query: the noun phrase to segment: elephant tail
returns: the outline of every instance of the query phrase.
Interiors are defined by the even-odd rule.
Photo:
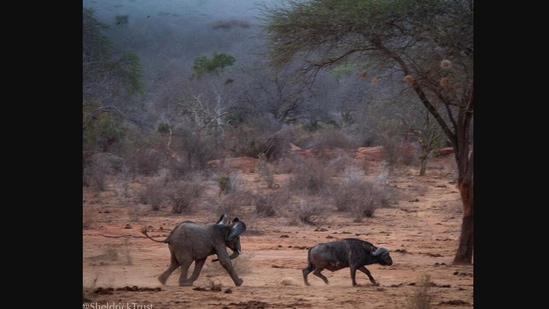
[[[154,242],[164,243],[168,243],[168,241],[169,237],[168,237],[165,239],[161,241],[159,240],[154,239],[150,236],[149,236],[147,232],[148,232],[147,228],[146,226],[142,228],[141,233],[145,235],[145,236],[151,240],[156,241]]]

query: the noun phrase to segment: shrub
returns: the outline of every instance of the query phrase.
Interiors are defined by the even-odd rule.
[[[184,181],[177,181],[170,184],[167,191],[167,195],[171,202],[172,206],[172,213],[187,213],[192,211],[193,202],[200,197],[202,193],[206,188],[204,184],[200,182]]]
[[[290,216],[294,215],[300,222],[313,225],[319,225],[325,220],[328,208],[324,203],[324,199],[319,198],[317,199],[306,199],[302,198],[296,203],[290,203],[288,207],[289,207],[290,211]]]
[[[343,179],[340,187],[336,191],[333,196],[335,205],[338,211],[349,211],[355,219],[354,222],[361,222],[364,217],[373,217],[375,210],[379,207],[387,207],[392,194],[387,185],[370,180],[364,178],[363,171],[356,168],[345,168],[343,175]]]
[[[236,191],[238,186],[240,182],[240,179],[239,174],[235,173],[231,173],[229,174],[223,175],[218,177],[217,180],[218,185],[219,189],[219,195],[225,194],[229,194]]]
[[[331,175],[327,165],[314,158],[309,158],[301,161],[302,162],[297,161],[296,166],[290,178],[289,185],[292,190],[305,191],[309,194],[312,195],[322,192],[330,183]]]
[[[147,182],[139,192],[139,196],[138,197],[140,202],[150,205],[152,210],[157,211],[159,210],[164,198],[164,192],[165,188],[163,179],[158,180],[154,180]]]
[[[418,163],[419,151],[419,147],[412,143],[404,141],[396,141],[390,138],[382,139],[382,145],[385,151],[385,157],[391,165],[399,164],[406,165],[412,165]]]
[[[259,158],[259,162],[258,167],[257,169],[260,176],[267,184],[267,188],[272,189],[273,189],[278,186],[275,182],[274,176],[274,172],[273,167],[269,164],[265,158],[262,154]]]
[[[131,149],[127,149],[128,153],[126,159],[131,172],[140,175],[154,175],[159,171],[162,166],[162,164],[165,160],[165,155],[158,151],[154,149],[150,149],[138,147]]]
[[[97,164],[93,164],[88,166],[84,169],[84,175],[85,179],[84,183],[88,185],[94,192],[98,192],[103,191],[106,187],[106,171],[103,165]]]
[[[260,216],[264,217],[281,216],[281,210],[284,206],[288,205],[290,198],[290,193],[286,190],[277,190],[276,192],[272,192],[266,195],[260,195],[256,196],[255,205],[256,214]]]
[[[420,279],[420,281],[412,295],[407,298],[407,304],[406,308],[411,309],[430,309],[431,296],[429,293],[429,288],[434,284],[430,280],[430,275],[426,274],[423,274]]]
[[[249,192],[245,191],[234,191],[230,193],[225,195],[224,195],[219,199],[216,202],[213,210],[217,213],[222,213],[233,214],[238,213],[242,206],[250,205],[254,203],[254,195]]]

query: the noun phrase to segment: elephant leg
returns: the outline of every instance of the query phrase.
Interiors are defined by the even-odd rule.
[[[179,261],[181,265],[181,272],[179,280],[179,285],[182,286],[192,286],[193,282],[192,277],[191,279],[187,279],[188,270],[193,261],[192,259],[184,259],[186,260],[181,260]]]
[[[206,258],[202,258],[204,259],[195,260],[195,264],[193,272],[189,280],[193,282],[199,277],[201,270],[206,260]]]
[[[166,282],[171,273],[180,266],[180,264],[176,258],[174,254],[171,254],[171,261],[169,267],[160,275],[156,278],[160,281],[161,284],[165,285]]]
[[[234,269],[228,254],[224,253],[223,257],[219,257],[219,261],[220,263],[224,268],[230,276],[236,286],[240,286],[243,282],[244,281],[240,278],[239,278],[235,270]]]

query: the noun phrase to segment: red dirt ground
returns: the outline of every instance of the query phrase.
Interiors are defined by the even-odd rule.
[[[190,220],[203,223],[214,223],[220,215],[201,209],[189,214],[172,215],[170,207],[163,207],[158,211],[152,211],[148,205],[138,205],[133,198],[124,198],[116,196],[114,184],[109,184],[107,190],[97,193],[85,187],[83,196],[84,222],[90,223],[83,231],[83,268],[84,308],[124,309],[129,308],[305,308],[411,308],[410,303],[417,299],[421,278],[428,274],[430,283],[427,291],[431,308],[473,308],[473,265],[451,265],[459,239],[461,219],[461,206],[455,180],[455,164],[451,155],[429,161],[426,176],[420,177],[416,169],[404,167],[394,171],[387,181],[413,198],[399,201],[396,206],[377,209],[373,217],[355,223],[349,215],[334,210],[321,225],[289,224],[289,219],[256,217],[253,206],[243,206],[239,213],[234,214],[247,224],[248,229],[241,237],[242,253],[233,263],[244,283],[238,288],[220,266],[209,258],[193,287],[178,287],[179,269],[171,275],[166,285],[161,285],[156,278],[169,264],[169,251],[167,245],[144,238],[140,231],[143,226],[149,226],[151,236],[162,240],[179,221]],[[307,265],[307,248],[317,243],[330,241],[347,237],[356,237],[389,249],[394,262],[392,266],[371,265],[367,266],[380,286],[373,286],[362,272],[357,272],[358,286],[352,287],[348,268],[335,272],[323,271],[330,281],[328,286],[313,274],[308,275],[311,286],[304,286],[301,270]],[[252,187],[261,184],[257,173],[245,173],[241,178]]]

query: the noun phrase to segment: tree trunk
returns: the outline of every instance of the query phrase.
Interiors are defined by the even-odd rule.
[[[474,212],[474,205],[473,166],[473,152],[469,152],[469,147],[463,145],[456,154],[456,160],[458,164],[458,185],[463,207],[463,213],[460,238],[458,248],[452,264],[472,264],[474,238],[473,240]]]
[[[421,158],[420,161],[420,167],[419,176],[424,176],[426,171],[427,162],[427,158]]]
[[[461,231],[458,248],[452,264],[471,264],[473,255],[473,239],[474,213],[473,190],[472,182],[466,181],[458,185],[463,205],[463,214],[461,227]]]

